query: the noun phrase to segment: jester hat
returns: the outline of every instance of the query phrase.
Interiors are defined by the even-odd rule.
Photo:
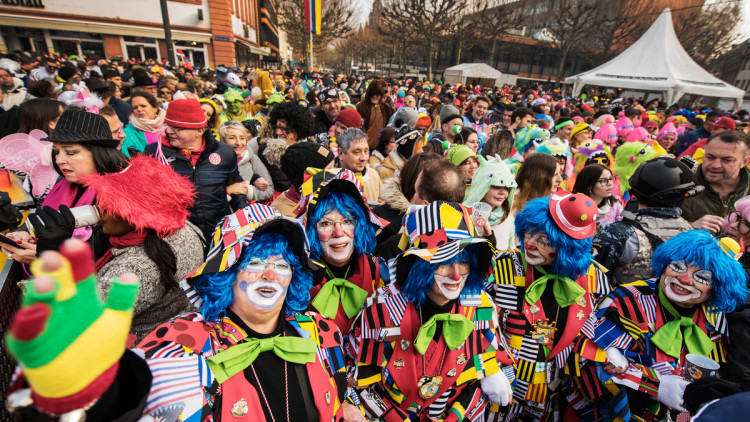
[[[153,229],[160,238],[170,235],[183,228],[190,215],[188,208],[193,205],[195,193],[194,185],[186,178],[175,172],[170,166],[162,164],[152,157],[140,155],[132,158],[128,167],[117,173],[95,174],[82,177],[82,184],[97,192],[97,205],[100,211],[120,217],[137,230]]]
[[[457,255],[466,247],[470,245],[475,245],[478,251],[477,259],[479,271],[483,274],[487,274],[492,267],[495,251],[491,242],[482,237],[478,237],[471,216],[471,210],[460,203],[441,201],[434,201],[406,217],[402,235],[399,244],[399,248],[404,251],[395,258],[389,266],[392,281],[404,282],[416,259],[421,259],[431,264],[439,264],[447,261]]]
[[[666,122],[659,132],[656,139],[660,140],[666,136],[671,135],[675,137],[675,138],[678,136],[676,127],[675,126],[671,121]]]
[[[305,270],[313,272],[321,268],[320,264],[309,258],[309,244],[303,227],[298,220],[283,217],[272,207],[255,203],[227,216],[219,223],[213,236],[210,248],[204,263],[185,277],[189,283],[193,282],[195,277],[202,275],[221,272],[231,268],[241,260],[242,254],[253,237],[268,233],[277,233],[286,237],[293,252]]]
[[[633,129],[627,137],[626,142],[636,142],[651,143],[652,139],[650,134],[644,127],[640,126]]]
[[[301,187],[301,193],[302,197],[299,205],[295,211],[298,216],[302,216],[305,220],[314,213],[315,208],[330,192],[337,191],[345,194],[353,198],[360,205],[365,215],[369,216],[369,222],[376,226],[376,230],[381,229],[383,225],[379,218],[372,211],[368,205],[367,199],[362,192],[362,182],[355,173],[350,170],[337,168],[324,170],[313,168],[309,168],[305,170],[304,180]]]
[[[632,132],[635,127],[633,123],[628,117],[622,117],[616,121],[615,126],[617,130],[618,136],[626,137]]]

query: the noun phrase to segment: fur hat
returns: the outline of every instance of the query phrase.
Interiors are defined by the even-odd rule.
[[[195,188],[188,179],[177,174],[170,166],[162,164],[148,156],[139,155],[132,158],[128,167],[117,173],[95,174],[83,177],[83,184],[97,192],[97,204],[101,212],[114,215],[124,220],[137,230],[152,229],[162,238],[172,234],[184,226],[190,215],[188,208],[194,204]]]

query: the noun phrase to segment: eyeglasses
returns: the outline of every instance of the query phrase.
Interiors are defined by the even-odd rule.
[[[447,277],[453,274],[454,265],[456,267],[460,275],[467,275],[470,271],[470,264],[468,263],[462,262],[460,263],[442,265],[438,266],[436,270],[435,269],[435,274]]]
[[[552,245],[550,244],[549,240],[545,234],[538,233],[536,234],[529,232],[524,232],[524,241],[528,241],[533,240],[540,247],[544,249],[551,249]]]
[[[287,261],[280,259],[274,262],[268,262],[258,258],[251,258],[249,262],[245,266],[240,269],[243,271],[253,273],[262,273],[270,267],[274,269],[276,275],[288,277],[292,275],[293,271],[291,265]]]
[[[280,131],[285,134],[287,134],[293,129],[289,128],[280,126],[274,126],[274,131]]]
[[[173,93],[169,90],[163,90],[158,93],[161,95],[170,95]]]
[[[348,218],[337,222],[327,220],[323,220],[319,221],[316,225],[317,228],[321,233],[328,234],[332,233],[336,225],[339,225],[342,230],[349,232],[353,231],[356,228],[357,220]]]
[[[602,178],[597,180],[597,183],[602,186],[608,186],[612,184],[613,182],[613,178],[611,177],[609,178]]]
[[[733,214],[738,224],[737,226],[739,231],[741,235],[746,235],[750,233],[750,222],[744,219],[739,211],[735,211]]]
[[[711,271],[701,269],[694,271],[691,277],[695,282],[708,286],[712,285],[712,275]],[[688,265],[683,261],[671,261],[668,266],[670,270],[678,275],[685,274],[688,270]]]
[[[123,133],[124,129],[123,123],[122,125],[121,123],[117,130],[112,131],[112,133],[113,137],[118,135],[122,133]]]

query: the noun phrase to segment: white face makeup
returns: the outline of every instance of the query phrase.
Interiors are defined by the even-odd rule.
[[[253,305],[260,308],[267,309],[275,307],[279,302],[285,298],[293,274],[291,265],[286,261],[280,258],[275,259],[271,258],[265,261],[258,258],[252,258],[245,267],[239,271],[238,276],[240,290],[244,293],[248,301]]]
[[[459,276],[457,281],[453,276],[444,276],[436,274],[435,273],[434,278],[435,285],[440,293],[448,300],[454,300],[459,297],[469,274]]]
[[[323,251],[325,260],[331,264],[336,265],[343,265],[348,262],[354,251],[354,244],[353,239],[357,221],[353,219],[345,217],[338,212],[334,210],[325,215],[316,225],[317,234]]]
[[[661,281],[663,290],[666,297],[671,301],[681,307],[690,307],[705,302],[710,297],[712,290],[712,273],[695,266],[689,265],[682,261],[672,261],[664,271]]]
[[[543,265],[543,266],[552,264],[556,258],[556,248],[552,247],[546,235],[539,233],[526,232],[523,239],[524,245],[524,254],[527,263],[531,265]]]

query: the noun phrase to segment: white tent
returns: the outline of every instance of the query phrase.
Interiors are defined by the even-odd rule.
[[[466,63],[448,68],[444,71],[444,82],[453,85],[460,83],[464,85],[471,84],[478,84],[482,86],[502,86],[503,83],[515,84],[516,80],[511,80],[514,75],[504,74],[488,65],[483,63]]]
[[[667,103],[674,104],[685,94],[695,94],[704,96],[734,99],[737,108],[742,102],[744,91],[729,84],[712,75],[692,60],[679,42],[673,27],[670,9],[666,8],[642,37],[618,56],[597,68],[566,78],[565,84],[573,84],[573,95],[578,97],[584,85],[614,87],[662,92]]]

